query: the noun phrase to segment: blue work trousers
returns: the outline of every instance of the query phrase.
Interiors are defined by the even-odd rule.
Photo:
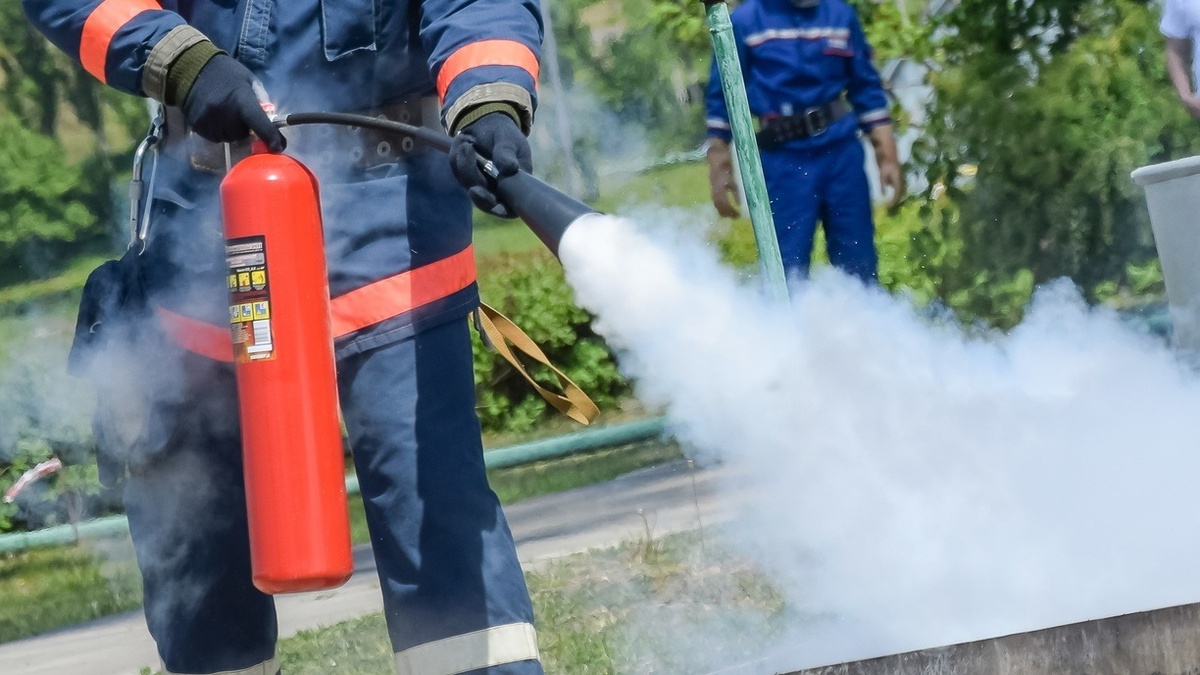
[[[342,357],[339,364],[339,392],[358,474],[380,579],[393,651],[498,625],[532,621],[532,611],[514,543],[497,498],[487,483],[475,403],[469,325],[459,317],[421,331],[411,337]],[[252,587],[233,366],[182,352],[176,365],[188,380],[176,407],[175,433],[165,447],[132,464],[124,498],[144,582],[146,617],[166,668],[176,673],[212,673],[240,670],[272,660],[277,632],[273,599]],[[543,672],[537,661],[524,661],[472,672],[494,675],[526,675]]]
[[[877,258],[869,183],[864,169],[865,153],[858,137],[850,136],[827,145],[801,149],[782,147],[761,152],[761,159],[784,268],[790,276],[806,277],[809,270],[816,226],[819,219],[824,229],[830,263],[845,272],[868,282],[877,279]]]

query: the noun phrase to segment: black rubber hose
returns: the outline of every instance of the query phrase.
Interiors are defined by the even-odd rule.
[[[292,126],[318,124],[330,124],[368,128],[389,132],[412,138],[445,153],[449,152],[451,145],[451,138],[428,128],[363,115],[344,113],[315,112],[311,113],[294,113],[286,115],[276,120],[276,126]]]
[[[496,191],[501,200],[517,214],[556,256],[563,232],[580,216],[595,212],[592,208],[565,194],[524,171],[501,177],[489,158],[478,156],[482,170],[496,182]],[[362,115],[343,113],[314,112],[288,114],[276,120],[277,126],[292,126],[316,124],[331,124],[369,128],[409,137],[441,152],[449,153],[452,138],[429,128]]]

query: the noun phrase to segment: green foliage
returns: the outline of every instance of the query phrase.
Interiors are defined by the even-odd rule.
[[[480,279],[483,300],[510,318],[542,349],[551,362],[583,389],[601,408],[612,407],[628,388],[605,344],[591,329],[591,316],[575,304],[559,263],[546,252],[537,251],[498,257]],[[526,432],[548,415],[557,414],[503,358],[476,341],[474,353],[475,377],[479,398],[479,415],[485,431]],[[559,390],[556,377],[547,369],[527,360],[526,365],[537,381],[553,390]]]
[[[0,8],[0,134],[6,140],[0,148],[0,284],[51,276],[78,252],[96,250],[108,243],[117,221],[113,188],[126,172],[120,167],[146,117],[144,107],[137,99],[104,87],[37,33],[25,19],[19,3],[1,3]]]
[[[596,116],[594,111],[580,111],[581,122],[592,127],[582,146],[575,152],[603,152],[620,143],[638,142],[638,138],[616,138],[613,134],[629,134],[634,127],[658,150],[694,147],[701,141],[703,133],[703,109],[696,104],[703,98],[703,83],[707,77],[707,41],[665,39],[656,26],[657,16],[663,3],[648,3],[637,0],[602,2],[595,0],[567,0],[551,5],[565,82],[595,96],[625,127],[618,130],[612,128],[612,121]],[[703,8],[692,2],[691,11],[703,22]]]
[[[691,51],[708,53],[712,49],[703,5],[692,0],[654,0],[647,3],[648,19],[658,32],[682,47]]]
[[[889,290],[906,295],[918,306],[938,306],[950,310],[962,321],[968,324],[982,323],[1008,329],[1019,322],[1034,289],[1033,275],[1029,269],[1017,267],[1006,275],[987,271],[976,271],[963,265],[965,246],[961,231],[962,222],[956,204],[944,196],[926,203],[911,202],[891,214],[876,213],[880,284]]]
[[[0,282],[42,275],[69,256],[74,246],[104,238],[104,227],[97,220],[88,199],[83,167],[66,165],[62,160],[62,147],[55,139],[28,130],[11,117],[0,117],[0,135],[6,139],[0,146]]]
[[[946,67],[932,76],[937,100],[917,156],[928,177],[927,206],[948,197],[955,211],[929,227],[961,239],[953,260],[943,259],[936,270],[941,299],[983,312],[1022,293],[1024,288],[1063,276],[1072,278],[1093,301],[1130,285],[1129,269],[1139,269],[1155,257],[1142,191],[1128,178],[1133,168],[1200,150],[1195,127],[1167,87],[1155,8],[1127,0],[1084,0],[1018,4],[967,0],[947,20],[955,30],[939,45]],[[978,169],[968,178],[959,174],[964,166]],[[1011,323],[1011,317],[996,317],[997,324]],[[987,296],[965,301],[964,296],[978,293]]]
[[[913,10],[892,2],[875,2],[871,0],[857,0],[850,2],[856,10],[874,54],[874,60],[877,66],[892,58],[902,57],[918,61],[927,61],[935,56],[932,32],[937,23],[917,20],[910,16]]]

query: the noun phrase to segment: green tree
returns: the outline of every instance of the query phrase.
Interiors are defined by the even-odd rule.
[[[674,150],[699,144],[703,133],[701,100],[704,80],[707,76],[707,47],[688,41],[677,41],[668,36],[666,40],[655,24],[656,4],[630,0],[607,2],[599,0],[562,0],[551,5],[562,60],[564,81],[593,95],[623,124],[639,128],[656,151]],[[596,117],[581,120],[593,126],[594,143],[601,150],[613,143],[611,121]]]
[[[0,159],[0,283],[56,273],[63,262],[89,249],[106,247],[119,220],[115,191],[127,173],[124,167],[137,134],[146,122],[144,108],[138,99],[112,90],[99,83],[37,33],[25,19],[19,3],[0,3],[0,131],[6,140]]]
[[[0,121],[0,136],[6,139],[0,146],[0,282],[39,276],[53,271],[62,258],[69,256],[75,244],[92,244],[104,235],[104,230],[97,221],[88,192],[80,187],[87,184],[80,166],[68,165],[62,161],[63,149],[56,139],[30,130],[11,117],[2,117]]]
[[[933,76],[937,99],[919,156],[930,180],[929,205],[943,188],[957,207],[949,212],[926,208],[930,228],[962,240],[961,254],[930,272],[941,279],[943,299],[981,283],[1004,283],[1028,274],[1034,285],[1061,276],[1069,276],[1094,300],[1099,289],[1126,284],[1129,265],[1143,265],[1155,255],[1142,193],[1128,178],[1135,167],[1200,151],[1200,136],[1166,84],[1156,12],[1149,4],[1127,0],[1062,0],[1043,3],[1010,3],[997,0],[966,0],[945,20],[946,36],[939,45],[943,68]],[[973,179],[959,176],[963,166],[973,169]]]

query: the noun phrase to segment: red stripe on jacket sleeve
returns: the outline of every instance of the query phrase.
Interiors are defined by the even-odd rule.
[[[162,9],[160,4],[151,0],[103,0],[91,13],[85,23],[82,31],[79,54],[83,68],[102,82],[106,82],[106,67],[109,48],[115,34],[130,21],[143,12]]]
[[[446,297],[471,285],[476,279],[476,274],[473,247],[469,247],[448,257],[370,284],[332,299],[331,304],[331,321],[333,337],[341,337]]]
[[[438,74],[437,87],[439,97],[443,102],[453,80],[466,71],[480,66],[515,66],[528,72],[536,85],[539,72],[539,65],[537,57],[531,49],[520,42],[509,40],[494,39],[480,41],[468,44],[458,49],[445,61]]]

